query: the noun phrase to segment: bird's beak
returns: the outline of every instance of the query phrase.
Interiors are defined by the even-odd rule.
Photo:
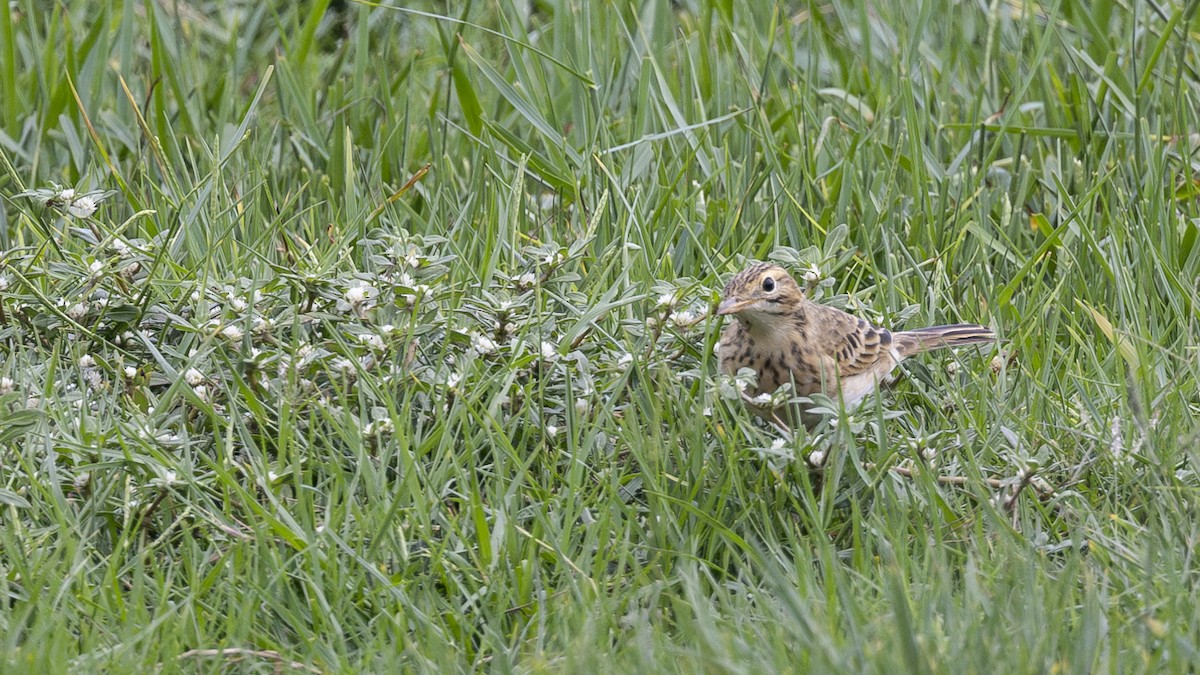
[[[722,301],[718,306],[716,313],[721,316],[739,313],[751,304],[749,301],[741,300],[737,298],[729,298]]]

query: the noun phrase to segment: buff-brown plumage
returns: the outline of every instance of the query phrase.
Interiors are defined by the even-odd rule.
[[[996,336],[988,327],[972,324],[947,325],[893,333],[843,311],[808,300],[795,280],[782,267],[759,263],[734,276],[725,287],[717,314],[734,316],[723,331],[720,346],[720,366],[723,373],[734,374],[743,367],[756,371],[757,389],[747,392],[750,396],[772,392],[785,383],[792,383],[796,395],[807,396],[820,392],[836,398],[839,394],[848,408],[860,403],[904,358],[932,349],[993,342]],[[805,417],[803,421],[809,424],[816,420]]]

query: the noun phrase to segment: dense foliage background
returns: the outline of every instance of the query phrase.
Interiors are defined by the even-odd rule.
[[[1200,85],[1200,23],[1194,2],[643,2],[311,3],[14,0],[0,14],[0,660],[5,671],[149,671],[621,670],[771,672],[1188,670],[1198,659],[1197,471]],[[928,355],[878,399],[809,433],[783,434],[743,410],[735,382],[714,374],[719,321],[710,314],[724,279],[752,258],[785,263],[816,297],[894,328],[963,320],[991,324],[1005,339],[995,348]]]

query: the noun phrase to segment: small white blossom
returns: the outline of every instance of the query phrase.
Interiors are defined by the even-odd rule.
[[[93,368],[96,366],[96,362],[94,358],[89,354],[85,354],[79,358],[78,365],[82,368]]]
[[[782,450],[786,444],[786,440],[782,438],[779,438],[772,441],[771,449],[777,451]]]
[[[691,310],[685,310],[677,312],[672,312],[668,318],[678,327],[685,328],[697,322],[697,315]]]
[[[241,313],[247,308],[248,304],[243,298],[235,295],[232,292],[227,295],[229,306],[235,313]]]
[[[656,308],[673,307],[676,301],[675,294],[673,293],[663,293],[658,299],[656,303]]]
[[[766,392],[754,396],[751,400],[754,404],[759,405],[766,405],[771,403],[772,397],[770,393]]]
[[[389,335],[395,331],[395,326],[391,324],[385,324],[379,327],[380,332],[385,335]]]
[[[552,342],[542,341],[540,345],[540,349],[541,357],[545,360],[553,360],[558,354],[556,346]]]
[[[129,379],[136,377],[137,371],[134,367],[130,366],[126,366],[123,370],[125,377]]]
[[[363,428],[363,435],[369,437],[380,436],[394,431],[394,424],[390,418],[384,418],[367,424]]]
[[[823,450],[816,450],[809,454],[808,461],[811,466],[818,468],[822,467],[826,458],[826,452]]]
[[[184,375],[185,382],[190,386],[196,386],[204,382],[205,376],[200,371],[195,368],[189,368]]]
[[[0,395],[8,394],[13,392],[15,388],[15,383],[12,378],[5,376],[0,378]]]
[[[200,384],[193,387],[193,391],[198,398],[202,401],[207,401],[209,393],[207,386],[203,384]]]
[[[357,285],[351,287],[346,290],[344,296],[347,302],[354,306],[360,306],[367,301],[368,294],[368,289],[364,286]]]
[[[244,331],[238,326],[234,324],[231,324],[224,327],[221,331],[221,335],[227,339],[234,342],[240,341],[244,335]]]
[[[83,195],[71,202],[67,207],[67,212],[71,215],[77,218],[87,218],[94,214],[97,208],[97,203],[91,196]]]
[[[75,200],[76,192],[73,188],[64,188],[55,194],[52,199],[57,202],[64,203],[69,203]]]
[[[950,360],[945,365],[945,369],[946,373],[952,376],[958,373],[960,367],[958,361]]]
[[[99,370],[94,368],[84,369],[82,373],[83,379],[88,386],[93,389],[99,389],[103,383],[103,378]]]
[[[623,368],[624,368],[632,364],[633,360],[632,354],[628,352],[623,352],[617,361],[617,366]]]
[[[370,349],[380,351],[384,349],[386,345],[383,339],[379,335],[373,334],[363,334],[359,336],[360,341]]]
[[[10,283],[7,275],[0,275],[0,293],[8,289]]]
[[[479,334],[476,334],[471,337],[471,345],[474,350],[481,354],[485,354],[493,352],[497,349],[498,345],[494,340],[487,336]]]
[[[455,372],[450,374],[447,378],[446,382],[446,386],[451,389],[456,388],[460,381],[462,377],[460,373]]]
[[[132,252],[128,244],[121,237],[116,237],[111,244],[114,251],[120,258],[127,258],[131,256]]]
[[[98,275],[103,269],[103,264],[99,261],[93,261],[88,268],[89,272],[93,277]]]
[[[819,282],[823,277],[822,270],[814,263],[803,273],[803,280],[809,284]]]
[[[73,320],[78,321],[87,315],[88,307],[85,303],[79,302],[69,307],[66,311],[67,316]]]
[[[591,408],[590,403],[586,398],[577,398],[574,403],[574,408],[577,415],[582,416],[587,415]]]
[[[545,429],[547,435],[552,438],[556,437],[559,431],[558,427],[554,425],[547,425]]]

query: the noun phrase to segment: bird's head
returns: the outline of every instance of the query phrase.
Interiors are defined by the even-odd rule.
[[[770,321],[771,317],[791,314],[800,308],[805,299],[802,289],[784,269],[776,265],[760,263],[753,265],[734,276],[724,288],[721,302],[717,309],[717,315],[734,315],[745,323],[757,323],[763,321]]]

